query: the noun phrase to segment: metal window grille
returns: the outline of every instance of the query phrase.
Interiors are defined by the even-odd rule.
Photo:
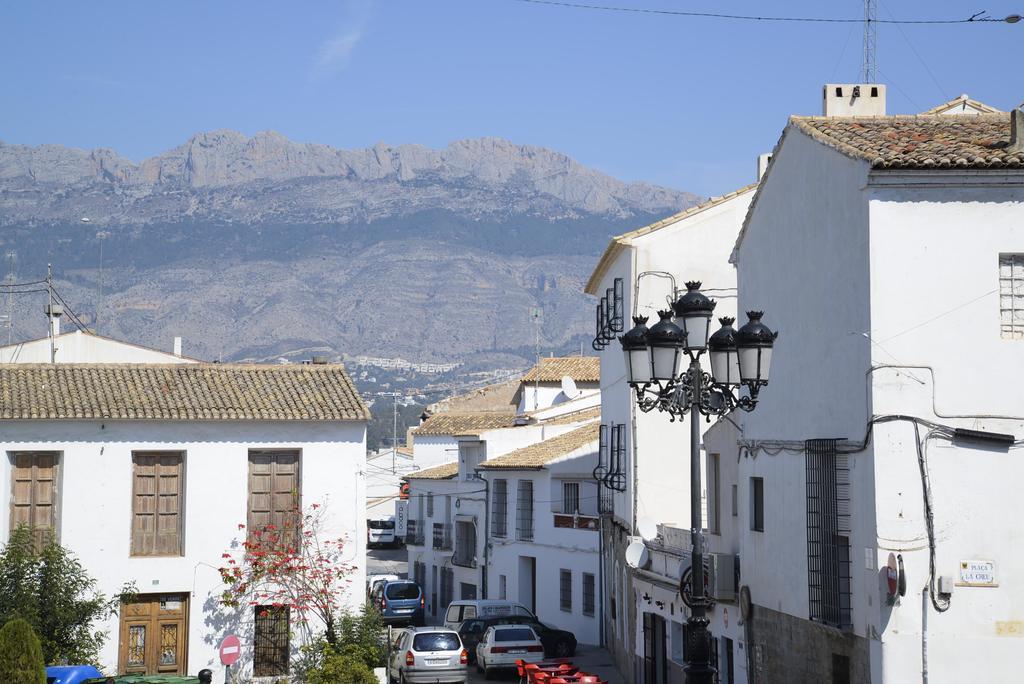
[[[441,605],[445,610],[454,598],[454,571],[450,568],[442,567],[440,571],[441,575]]]
[[[613,280],[613,287],[607,289],[605,294],[596,306],[595,315],[595,334],[591,347],[596,350],[602,350],[615,339],[615,334],[623,332],[625,328],[624,323],[624,285],[622,277]]]
[[[571,514],[579,513],[580,505],[580,494],[579,483],[573,482],[563,482],[563,493],[562,514]]]
[[[625,424],[614,424],[609,426],[609,444],[608,448],[609,458],[609,465],[608,472],[603,479],[604,485],[610,489],[621,492],[626,491],[627,481],[625,471],[626,439]]]
[[[764,495],[763,478],[757,477],[750,477],[750,522],[751,530],[762,532],[764,531]]]
[[[507,537],[507,509],[508,505],[507,488],[507,480],[503,479],[496,479],[494,482],[494,492],[491,530],[494,537]]]
[[[499,575],[499,600],[506,600],[507,596],[507,575]]]
[[[571,570],[565,569],[560,569],[560,590],[559,594],[560,610],[567,612],[571,612],[572,608],[572,575]]]
[[[598,462],[592,473],[593,477],[598,483],[599,488],[609,471],[608,438],[609,425],[601,424],[599,428]]]
[[[433,517],[434,513],[434,498],[433,493],[428,493],[426,497],[426,502],[427,506],[426,517]]]
[[[288,607],[263,605],[254,607],[253,676],[283,676],[288,674],[290,650],[289,638],[290,632]]]
[[[516,538],[519,540],[532,541],[534,533],[533,510],[533,482],[530,480],[519,480],[517,491],[517,521]]]
[[[805,442],[808,575],[810,618],[842,629],[852,629],[851,580],[851,565],[849,541],[850,525],[850,493],[848,456],[837,452],[837,439],[815,439]]]
[[[1000,328],[1002,338],[1024,340],[1024,254],[1000,254],[999,259]]]
[[[456,535],[455,552],[452,561],[455,565],[466,567],[476,567],[476,529],[473,523],[466,521],[460,521],[456,523]]]
[[[433,543],[432,548],[438,550],[450,550],[452,545],[450,524],[441,523],[433,523]]]
[[[426,567],[424,563],[419,561],[414,562],[413,575],[414,581],[421,587],[425,586],[426,572]]]
[[[595,612],[595,576],[590,573],[583,573],[583,606],[582,610],[584,615],[593,616]]]

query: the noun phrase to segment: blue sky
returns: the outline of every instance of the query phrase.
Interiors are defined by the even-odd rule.
[[[109,147],[136,161],[182,143],[196,131],[230,128],[249,134],[271,128],[293,139],[349,147],[412,142],[439,148],[461,137],[496,136],[555,149],[624,180],[645,180],[707,195],[720,194],[753,180],[756,153],[770,150],[790,113],[817,114],[822,83],[859,81],[861,25],[745,22],[577,10],[502,0],[341,0],[326,2],[189,1],[133,2],[20,2],[0,6],[0,58],[5,82],[0,100],[0,140],[10,143]],[[889,113],[914,113],[964,92],[1005,110],[1024,101],[1024,71],[1017,67],[1024,52],[1024,24],[878,27],[879,80],[889,85]],[[814,2],[615,0],[622,6],[801,16],[860,17],[863,5],[856,0]],[[961,18],[985,8],[992,17],[1024,12],[1024,0],[987,0],[982,4],[947,0],[881,1],[878,18]]]

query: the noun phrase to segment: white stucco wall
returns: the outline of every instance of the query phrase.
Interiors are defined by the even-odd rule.
[[[54,344],[56,351],[55,360],[59,363],[193,363],[197,360],[186,357],[176,356],[171,353],[76,331],[58,335]],[[48,337],[16,344],[0,346],[0,363],[51,363],[51,346]],[[169,347],[173,346],[173,340],[169,340]]]
[[[456,460],[458,451],[457,440],[451,435],[422,435],[416,434],[413,439],[414,462],[416,469],[426,469]]]
[[[324,503],[329,515],[326,534],[351,540],[347,548],[354,570],[351,590],[341,602],[354,610],[362,603],[365,571],[365,427],[364,423],[125,421],[4,421],[0,423],[0,448],[6,452],[36,450],[61,452],[60,536],[107,595],[115,593],[127,582],[134,581],[139,593],[181,593],[190,595],[188,674],[210,666],[217,682],[224,677],[216,652],[221,638],[232,631],[241,635],[244,647],[243,663],[251,663],[251,608],[243,611],[243,619],[216,610],[216,597],[223,588],[217,570],[222,563],[222,554],[244,538],[237,525],[246,523],[249,448],[284,448],[301,450],[302,504]],[[132,451],[185,451],[184,556],[168,558],[130,557]],[[100,654],[105,666],[113,673],[118,659],[118,617],[104,623],[110,637]],[[0,488],[0,527],[5,538],[9,527],[10,486]],[[11,459],[1,461],[3,481],[10,482]]]

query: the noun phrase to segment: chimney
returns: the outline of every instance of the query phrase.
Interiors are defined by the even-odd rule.
[[[886,86],[881,84],[826,84],[823,89],[823,116],[855,117],[866,116],[886,116]]]
[[[771,153],[761,153],[757,159],[757,180],[760,181],[766,172],[770,162],[772,155]]]
[[[63,313],[63,309],[60,305],[54,304],[48,304],[44,307],[44,311],[47,315],[49,322],[49,335],[56,338],[60,333],[60,320]]]
[[[173,355],[180,358],[182,355],[182,337],[176,335],[173,339]]]
[[[1024,153],[1024,111],[1020,106],[1011,110],[1010,129],[1010,141],[1006,151],[1009,153],[1014,153],[1019,154]]]
[[[328,357],[321,355],[313,355],[310,362],[314,365],[324,365],[328,364]]]

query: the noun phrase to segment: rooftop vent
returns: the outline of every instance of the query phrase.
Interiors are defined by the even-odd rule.
[[[327,356],[321,355],[316,355],[311,357],[311,363],[314,365],[324,365],[328,364],[328,360]]]
[[[1011,112],[1011,121],[1010,142],[1007,151],[1017,153],[1024,153],[1024,109],[1022,111],[1023,103],[1021,107],[1014,108]]]
[[[884,116],[886,112],[886,86],[879,84],[825,84],[823,91],[823,116],[853,117],[862,116]]]

